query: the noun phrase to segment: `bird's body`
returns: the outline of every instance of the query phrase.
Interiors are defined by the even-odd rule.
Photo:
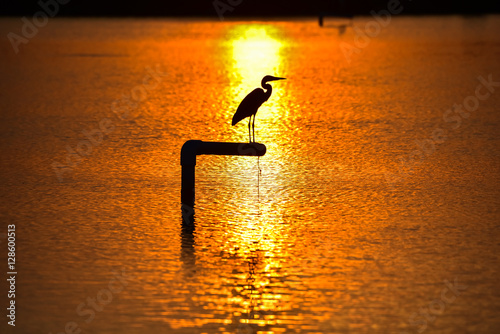
[[[232,119],[232,124],[233,126],[245,118],[250,117],[248,126],[249,128],[249,138],[250,136],[250,124],[252,124],[254,129],[255,116],[259,108],[262,104],[268,100],[272,93],[272,86],[266,82],[270,81],[281,80],[286,78],[273,77],[268,75],[263,78],[261,84],[264,89],[260,88],[255,89],[244,98],[238,107],[237,110]],[[255,142],[255,135],[252,136]],[[253,123],[252,120],[252,115],[253,117]]]
[[[233,127],[237,123],[245,118],[250,116],[255,115],[258,109],[262,104],[268,100],[272,92],[272,87],[266,92],[261,88],[256,88],[243,99],[233,117],[232,122]]]

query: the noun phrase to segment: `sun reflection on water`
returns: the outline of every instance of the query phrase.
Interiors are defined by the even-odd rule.
[[[249,81],[259,81],[263,77],[262,73],[277,73],[281,67],[281,57],[280,53],[283,43],[272,35],[277,33],[275,27],[260,25],[242,25],[236,27],[233,32],[234,36],[239,36],[232,40],[232,56],[234,61],[233,65],[242,80]]]
[[[210,202],[211,212],[225,212],[215,217],[205,217],[207,225],[217,221],[218,229],[211,230],[209,234],[201,233],[197,236],[199,244],[217,243],[217,248],[228,262],[220,268],[226,272],[224,285],[233,287],[226,301],[221,300],[213,301],[218,304],[231,304],[234,324],[241,330],[248,331],[253,325],[268,330],[276,325],[275,309],[290,310],[293,303],[289,296],[282,294],[280,289],[283,263],[286,252],[283,248],[283,242],[290,234],[284,222],[280,196],[269,189],[269,184],[280,187],[279,168],[284,162],[280,161],[281,155],[268,151],[267,156],[261,159],[261,166],[265,169],[267,159],[272,159],[275,164],[274,171],[258,176],[257,157],[227,157],[218,161],[217,170],[227,176],[228,181],[223,185],[225,201]],[[230,69],[228,73],[230,83],[225,94],[230,100],[230,107],[225,116],[229,121],[243,98],[254,89],[260,86],[262,78],[266,75],[283,76],[286,40],[280,37],[281,32],[278,27],[262,24],[244,24],[230,27],[228,32],[229,40],[222,42],[227,46],[221,55]],[[272,143],[279,144],[282,139],[279,127],[273,125],[284,113],[279,93],[283,86],[281,83],[274,85],[272,97],[259,108],[256,120],[256,140],[268,144]],[[244,142],[248,140],[247,120],[243,120],[241,124],[235,125],[231,141]],[[197,257],[200,263],[210,262],[210,254],[200,252]],[[258,178],[266,176],[266,185],[260,184]]]
[[[283,50],[286,42],[280,36],[280,30],[275,26],[256,24],[249,25],[241,25],[234,27],[230,33],[231,39],[231,61],[233,77],[231,83],[231,87],[232,105],[237,107],[242,99],[252,90],[258,86],[259,88],[262,78],[266,75],[270,75],[281,76],[284,67]],[[271,108],[262,108],[259,111],[259,119],[265,119],[273,114],[266,112]],[[274,99],[270,99],[265,105],[276,107],[272,100],[276,101],[276,94],[274,91],[273,95]]]

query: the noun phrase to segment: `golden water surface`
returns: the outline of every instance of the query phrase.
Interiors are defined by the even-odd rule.
[[[245,21],[101,19],[53,19],[15,53],[7,38],[0,41],[0,130],[2,155],[1,244],[5,244],[6,224],[17,224],[17,333],[60,333],[76,327],[87,333],[489,333],[500,331],[499,246],[500,150],[500,86],[483,86],[478,90],[484,98],[473,100],[481,77],[500,82],[500,17],[450,17],[393,17],[390,24],[361,41],[358,31],[364,31],[369,18],[355,18],[354,26],[338,27],[346,22],[327,20],[324,28],[319,28],[315,20]],[[265,157],[200,156],[197,160],[195,230],[183,229],[180,201],[180,149],[186,140],[241,142],[249,140],[246,119],[232,128],[231,119],[239,103],[268,74],[288,78],[273,82],[273,96],[259,110],[255,122],[257,141],[268,146]],[[21,29],[21,19],[0,19],[2,36]],[[454,106],[478,100],[478,105],[468,113],[446,112]],[[99,124],[108,132],[100,139]],[[84,133],[95,135],[92,144]]]

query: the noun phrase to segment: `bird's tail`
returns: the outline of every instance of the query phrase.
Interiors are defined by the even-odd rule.
[[[235,125],[245,118],[249,116],[244,114],[240,108],[238,108],[238,109],[234,115],[232,119],[232,123],[233,127]]]
[[[235,114],[232,119],[232,126],[236,125],[240,120],[235,117],[237,115]]]

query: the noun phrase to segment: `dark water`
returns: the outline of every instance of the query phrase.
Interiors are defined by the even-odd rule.
[[[6,244],[7,224],[16,224],[17,254],[16,333],[57,333],[78,328],[85,333],[494,333],[500,330],[499,252],[500,144],[500,86],[484,81],[500,82],[500,17],[449,17],[396,17],[379,31],[364,30],[370,18],[355,18],[354,27],[338,28],[343,23],[330,20],[320,29],[314,19],[265,22],[221,22],[186,20],[53,19],[15,53],[6,37],[0,43],[0,132],[2,185],[0,246]],[[231,127],[230,120],[240,101],[267,73],[288,78],[273,84],[273,94],[256,116],[256,138],[267,146],[267,154],[258,161],[253,157],[199,157],[197,167],[196,228],[193,233],[181,230],[179,149],[186,140],[247,141],[247,123]],[[1,36],[20,31],[21,19],[0,19]],[[9,300],[2,291],[0,302],[4,311]],[[5,248],[0,259],[7,262]]]

